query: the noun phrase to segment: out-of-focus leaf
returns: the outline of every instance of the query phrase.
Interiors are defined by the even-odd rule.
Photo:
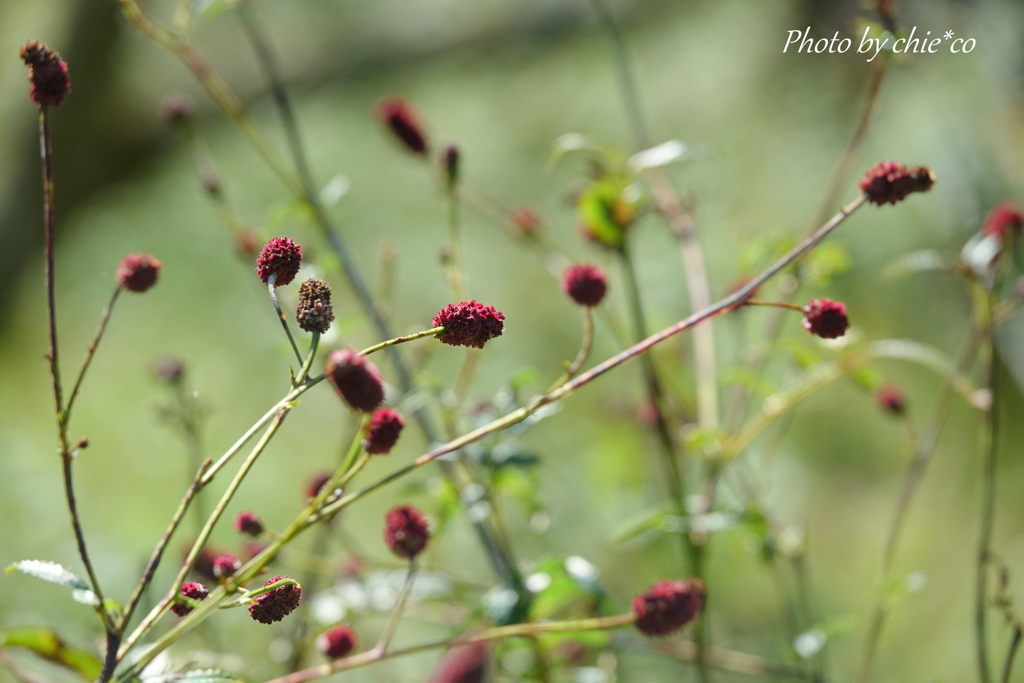
[[[265,233],[272,234],[277,233],[282,226],[293,220],[300,220],[304,222],[312,222],[315,217],[313,211],[307,202],[296,199],[277,204],[272,210],[264,226]]]
[[[559,137],[553,142],[549,151],[547,166],[550,168],[556,165],[567,155],[571,153],[585,152],[612,162],[616,165],[620,164],[623,155],[620,151],[611,146],[579,133],[568,133]]]
[[[826,241],[810,252],[801,263],[800,267],[802,279],[808,284],[815,286],[826,286],[834,276],[848,270],[850,266],[850,258],[848,252],[840,244]]]
[[[432,531],[436,535],[442,534],[451,520],[461,511],[461,504],[459,494],[454,485],[447,478],[432,478],[428,483],[428,491],[435,501],[434,527]]]
[[[536,368],[531,367],[527,367],[518,371],[511,376],[508,381],[508,386],[513,392],[517,392],[532,384],[538,383],[543,381],[544,377]]]
[[[724,370],[719,374],[719,381],[726,386],[741,386],[748,389],[761,396],[762,398],[771,394],[774,390],[773,385],[767,380],[746,368],[738,367]]]
[[[661,528],[665,518],[672,513],[672,505],[667,502],[640,512],[628,519],[613,532],[612,537],[613,542],[620,543],[630,540],[645,532]]]
[[[102,668],[102,663],[98,657],[88,651],[69,647],[50,629],[40,626],[23,626],[0,630],[0,648],[15,647],[24,648],[45,659],[73,671],[90,683],[98,678]]]
[[[320,200],[323,205],[327,207],[333,206],[348,193],[351,187],[351,183],[347,177],[339,174],[334,176],[320,191]]]
[[[621,181],[611,178],[605,178],[591,182],[578,197],[577,206],[580,223],[592,239],[610,247],[619,247],[624,243],[625,229],[634,221],[636,209],[636,198],[627,195],[626,188]]]
[[[206,669],[174,673],[168,673],[142,678],[143,683],[244,683],[239,676],[226,671],[215,669]]]
[[[686,430],[684,437],[684,443],[688,452],[701,457],[709,453],[719,451],[722,441],[727,435],[723,430],[717,429],[706,429],[698,427],[692,427]]]
[[[784,339],[780,340],[778,345],[781,350],[789,355],[793,361],[800,367],[804,369],[808,369],[818,364],[820,360],[815,348],[808,343],[809,341],[805,336],[798,339]]]
[[[657,146],[643,150],[632,155],[627,162],[627,167],[635,174],[646,169],[661,167],[683,159],[689,154],[686,146],[678,140],[670,140]]]
[[[227,0],[193,0],[192,7],[193,11],[193,15],[204,21],[210,21],[231,9],[233,4]]]
[[[876,341],[868,344],[868,351],[872,357],[896,359],[911,362],[931,370],[944,379],[951,382],[956,390],[971,404],[983,408],[976,404],[978,392],[971,380],[958,372],[953,362],[936,348],[912,340],[902,339]]]
[[[760,271],[766,263],[776,261],[795,246],[795,242],[790,235],[776,234],[753,239],[740,253],[737,266],[740,272],[745,273]]]
[[[865,366],[854,370],[850,374],[851,379],[858,385],[867,390],[873,390],[881,384],[882,379],[882,375],[876,368],[869,366]]]
[[[916,273],[941,271],[946,272],[951,271],[951,266],[940,253],[934,250],[919,250],[907,254],[886,266],[883,271],[883,277],[890,279],[900,279]]]

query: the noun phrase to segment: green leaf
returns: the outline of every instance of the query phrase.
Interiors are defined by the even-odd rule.
[[[240,677],[232,673],[216,669],[208,669],[158,675],[141,679],[145,683],[244,683]]]
[[[635,174],[647,169],[661,167],[682,160],[688,156],[688,150],[682,142],[673,139],[654,147],[643,150],[632,155],[627,162],[628,169]]]
[[[672,512],[672,505],[666,502],[655,507],[642,511],[628,519],[612,533],[612,542],[621,543],[632,539],[648,531],[660,529],[664,521]]]
[[[19,647],[30,651],[44,659],[64,667],[78,674],[87,681],[92,682],[98,678],[102,668],[102,664],[99,658],[89,651],[72,648],[67,645],[50,629],[40,626],[23,626],[0,631],[0,648]]]
[[[611,247],[620,247],[624,242],[625,230],[634,220],[639,198],[636,188],[623,180],[609,177],[594,181],[583,190],[578,199],[577,206],[580,223],[594,240]]]

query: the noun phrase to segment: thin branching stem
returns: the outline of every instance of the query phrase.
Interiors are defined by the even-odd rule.
[[[293,336],[288,323],[287,318],[283,312],[276,293],[276,281],[278,273],[274,272],[269,277],[267,282],[268,292],[278,317],[285,332],[291,347],[299,364],[302,365],[304,361]]]
[[[93,339],[87,349],[82,366],[75,381],[64,412],[64,420],[67,421],[70,417],[74,402],[79,393],[82,383],[108,324],[112,310],[123,289],[119,284],[103,310],[99,325]]]

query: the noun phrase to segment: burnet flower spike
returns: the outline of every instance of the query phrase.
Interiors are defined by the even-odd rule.
[[[443,331],[436,338],[443,343],[454,346],[465,346],[475,348],[483,348],[486,342],[501,335],[504,330],[504,315],[492,306],[488,306],[472,300],[446,306],[439,311],[432,321],[433,327],[444,327]]]

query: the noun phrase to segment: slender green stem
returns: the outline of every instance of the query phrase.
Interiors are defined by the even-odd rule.
[[[985,413],[987,447],[983,462],[983,498],[980,530],[976,562],[975,623],[975,635],[979,676],[982,683],[989,683],[992,677],[988,655],[987,628],[987,611],[988,607],[987,580],[990,562],[995,510],[996,478],[1000,430],[998,399],[999,363],[991,322],[991,305],[989,305],[986,348],[988,358],[987,381],[989,392],[989,406]]]
[[[149,561],[126,606],[118,626],[118,630],[123,631],[128,625],[141,599],[150,583],[161,560],[166,547],[184,516],[190,504],[201,488],[202,476],[212,463],[208,458],[199,468],[192,482],[172,517],[166,530],[154,549]]]
[[[566,370],[562,377],[556,383],[553,388],[559,386],[569,380],[579,372],[589,355],[591,350],[594,336],[593,309],[589,306],[583,306],[583,335],[581,347],[573,361],[566,366]]]
[[[1010,678],[1015,657],[1019,649],[1021,642],[1024,637],[1024,631],[1019,625],[1014,627],[1014,631],[1011,642],[1007,652],[1002,671],[1001,679],[1001,683],[1010,683]]]
[[[448,265],[448,280],[454,298],[459,301],[466,300],[465,283],[465,274],[463,269],[462,248],[460,229],[460,210],[459,195],[456,185],[450,183],[448,192],[449,206],[449,242]]]
[[[388,621],[374,649],[382,656],[386,655],[392,638],[396,630],[401,617],[404,606],[409,594],[415,578],[417,568],[415,559],[410,561],[406,578],[400,591]]]
[[[286,317],[281,308],[276,292],[276,286],[277,272],[270,275],[267,282],[269,294],[276,312],[299,364],[301,366],[304,362],[303,357],[295,341]]]
[[[383,349],[407,342],[430,336],[435,336],[444,332],[444,327],[437,327],[410,334],[393,338],[368,347],[361,352],[361,355],[369,355]]]
[[[95,352],[107,326],[113,307],[123,289],[119,284],[103,310],[98,328],[87,350],[82,366],[76,379],[63,415],[64,423],[69,420],[74,402],[79,393],[83,379],[90,365]]]
[[[169,609],[178,593],[181,585],[194,566],[214,527],[255,462],[274,436],[290,410],[290,406],[284,406],[279,410],[263,435],[251,451],[218,503],[196,541],[193,545],[183,565],[172,584],[168,593],[153,609],[125,642],[122,647],[121,658],[130,650],[139,639],[147,633],[161,616]]]

